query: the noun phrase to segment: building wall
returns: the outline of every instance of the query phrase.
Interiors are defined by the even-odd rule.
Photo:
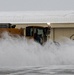
[[[73,28],[74,27],[74,23],[51,23],[51,27],[54,28]]]
[[[50,38],[54,40],[55,41],[62,37],[67,37],[73,39],[74,39],[74,36],[72,36],[74,33],[74,24],[65,23],[67,24],[63,23],[57,23],[59,24],[55,23],[57,24],[51,24],[51,31]]]
[[[16,28],[26,28],[26,26],[43,26],[44,27],[49,26],[45,23],[29,23],[27,24],[16,24]]]

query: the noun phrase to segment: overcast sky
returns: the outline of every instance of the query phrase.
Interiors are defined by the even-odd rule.
[[[0,11],[44,11],[57,10],[74,10],[74,0],[0,0]]]

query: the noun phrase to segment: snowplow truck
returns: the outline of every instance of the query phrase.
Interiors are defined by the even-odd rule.
[[[26,26],[25,33],[25,37],[29,39],[33,39],[37,42],[41,44],[42,44],[47,41],[47,38],[50,33],[50,27],[36,26],[31,26],[33,25],[29,26]],[[4,33],[2,32],[7,32],[13,35],[14,36],[19,35],[20,36],[24,36],[24,29],[22,28],[19,29],[15,27],[17,26],[10,23],[0,23],[0,34]]]

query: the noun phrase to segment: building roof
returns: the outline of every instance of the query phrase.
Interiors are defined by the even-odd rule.
[[[74,23],[74,11],[17,11],[15,12],[0,12],[0,23]]]

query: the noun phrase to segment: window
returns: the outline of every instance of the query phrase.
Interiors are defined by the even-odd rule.
[[[26,36],[33,36],[33,27],[26,27]]]

